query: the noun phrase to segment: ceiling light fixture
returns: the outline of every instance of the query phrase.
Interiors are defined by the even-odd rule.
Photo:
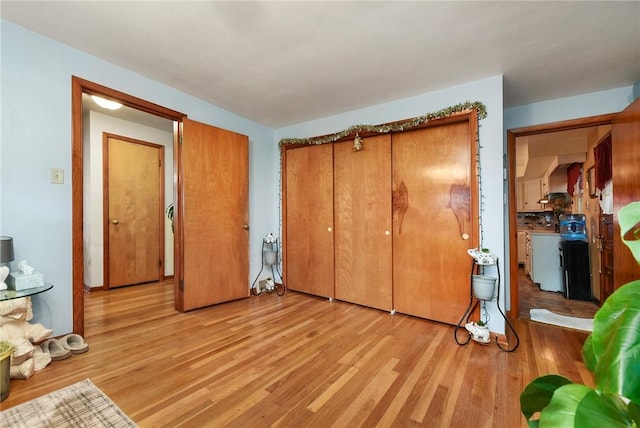
[[[110,100],[105,99],[101,97],[93,95],[91,95],[91,97],[97,105],[98,104],[100,107],[111,110],[116,110],[122,107],[123,106],[121,103]]]

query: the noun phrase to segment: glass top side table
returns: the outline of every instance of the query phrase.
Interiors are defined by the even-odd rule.
[[[53,284],[45,284],[45,285],[37,287],[20,290],[19,291],[6,289],[7,290],[0,290],[0,301],[10,300],[19,298],[28,297],[47,291],[53,288]]]

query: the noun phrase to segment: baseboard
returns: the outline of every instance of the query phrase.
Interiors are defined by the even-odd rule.
[[[102,291],[106,288],[104,286],[92,287],[87,284],[83,284],[84,291],[88,293],[89,293],[97,291]]]

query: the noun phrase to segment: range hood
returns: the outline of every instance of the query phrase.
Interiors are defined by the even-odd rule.
[[[537,202],[541,204],[546,204],[553,203],[559,201],[566,203],[571,203],[572,199],[569,194],[570,193],[564,192],[550,192]]]

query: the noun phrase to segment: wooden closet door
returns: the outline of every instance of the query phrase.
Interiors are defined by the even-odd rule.
[[[472,260],[465,251],[477,245],[477,215],[473,215],[472,198],[476,200],[477,188],[475,173],[475,144],[468,121],[464,121],[407,132],[393,134],[392,144],[394,197],[393,202],[393,263],[394,307],[399,312],[452,324],[457,323],[468,305],[470,292],[469,275]],[[463,239],[463,234],[467,234],[470,239]]]
[[[335,260],[335,291],[337,299],[385,310],[392,310],[391,203],[391,135],[383,135],[364,139],[364,151],[354,151],[352,141],[334,143],[334,171]]]
[[[289,289],[330,298],[334,298],[334,249],[333,226],[333,144],[325,144],[288,149],[284,154],[285,163],[284,182],[286,199],[284,216],[285,224],[285,268],[286,284]]]

